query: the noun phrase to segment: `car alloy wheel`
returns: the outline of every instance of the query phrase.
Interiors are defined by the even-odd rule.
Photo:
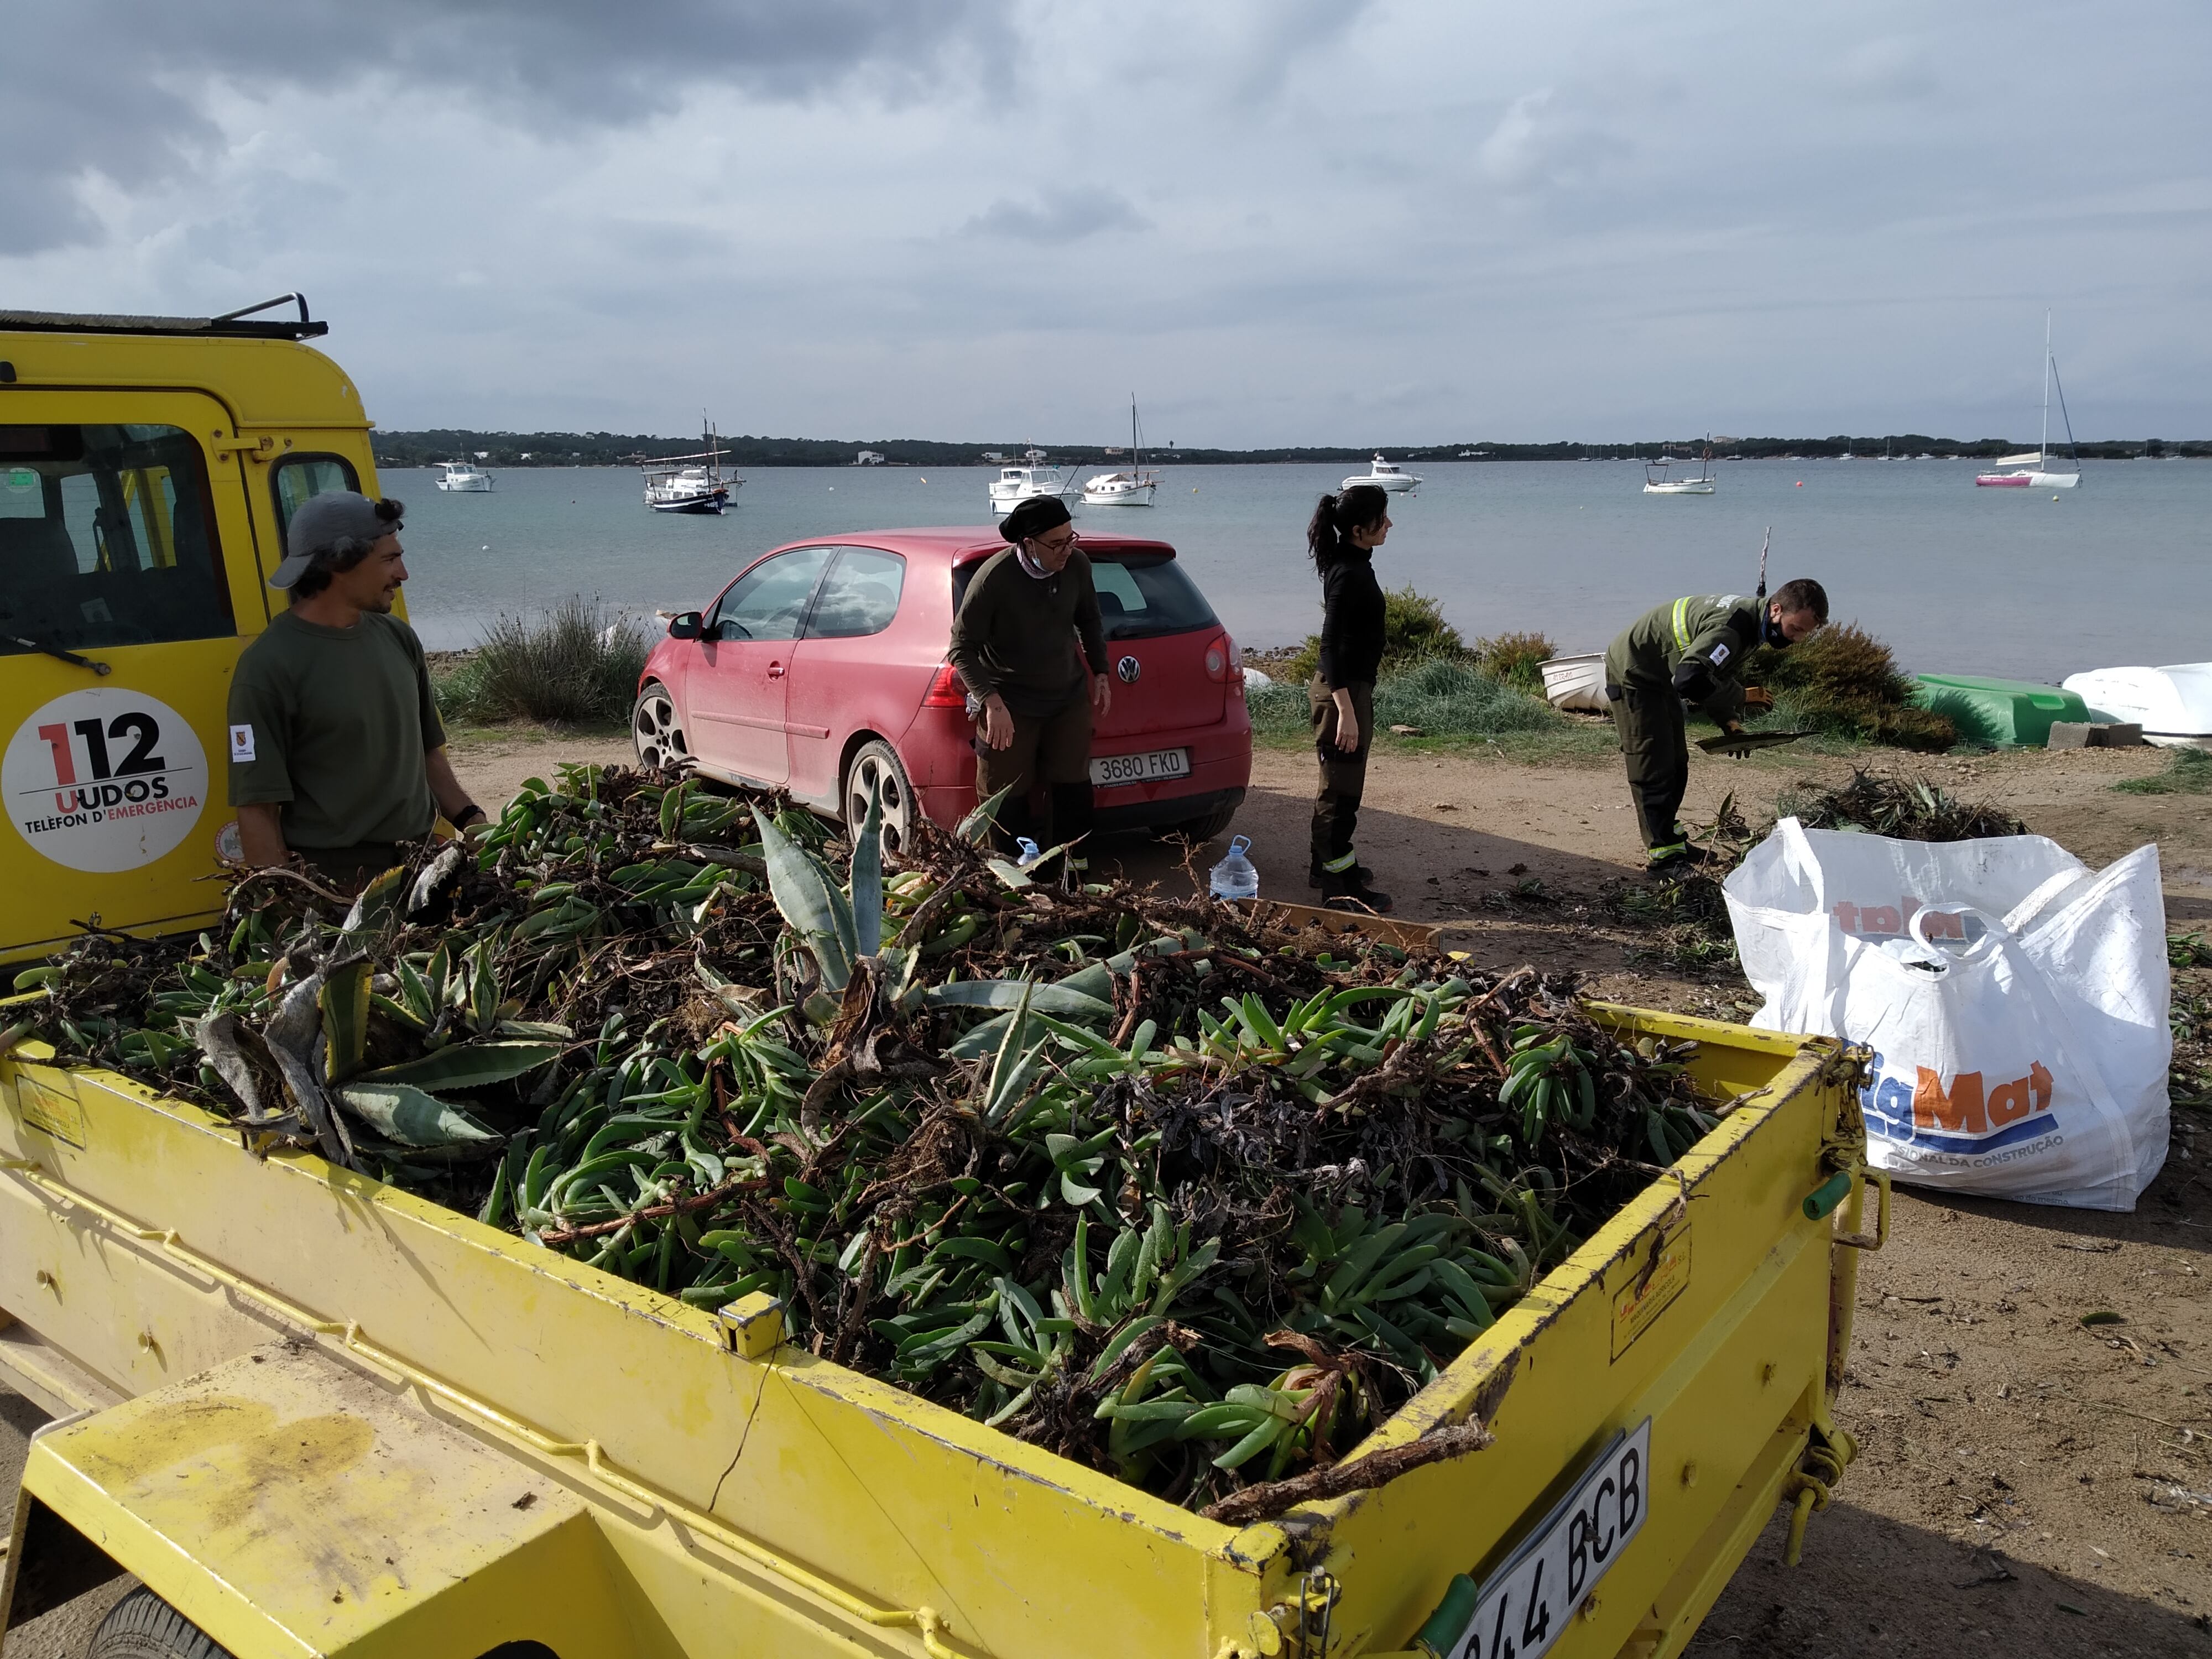
[[[652,769],[664,769],[681,772],[689,771],[693,760],[672,696],[659,682],[648,682],[635,702],[631,725],[634,744],[641,766]]]
[[[859,748],[848,769],[842,796],[845,824],[849,836],[856,836],[866,818],[872,790],[880,801],[882,843],[886,852],[903,855],[908,846],[915,811],[911,784],[896,751],[887,742],[873,738]]]

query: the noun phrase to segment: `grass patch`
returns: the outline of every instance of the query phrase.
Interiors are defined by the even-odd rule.
[[[2121,781],[2111,787],[2116,792],[2141,795],[2176,794],[2202,795],[2212,793],[2212,752],[2188,748],[2172,750],[2166,769],[2150,775]]]
[[[1386,732],[1392,725],[1411,726],[1429,738],[1494,738],[1511,733],[1553,733],[1572,729],[1572,723],[1543,701],[1487,677],[1468,661],[1431,658],[1385,676],[1376,685],[1374,703],[1376,726]],[[1249,694],[1255,732],[1273,738],[1304,738],[1310,730],[1310,700],[1304,684],[1279,682]]]
[[[653,641],[649,630],[634,617],[610,613],[595,602],[573,596],[538,612],[498,617],[473,653],[449,669],[433,675],[433,688],[445,718],[466,726],[522,720],[570,725],[627,723],[638,679]]]
[[[1852,623],[1825,626],[1809,640],[1784,651],[1763,646],[1753,653],[1745,671],[1746,683],[1763,685],[1775,696],[1778,711],[1796,729],[1925,752],[1945,752],[1958,742],[1958,731],[1949,718],[1910,703],[1916,682],[1899,670],[1888,647]]]

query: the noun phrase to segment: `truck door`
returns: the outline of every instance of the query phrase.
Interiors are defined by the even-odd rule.
[[[52,951],[82,935],[82,923],[118,929],[177,929],[220,910],[216,838],[231,817],[227,806],[225,701],[243,635],[259,631],[268,617],[240,459],[222,440],[233,430],[228,412],[211,398],[176,392],[51,392],[13,388],[0,398],[0,794],[9,823],[0,834],[0,959]]]

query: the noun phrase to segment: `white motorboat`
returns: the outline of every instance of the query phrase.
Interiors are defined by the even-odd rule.
[[[447,461],[436,464],[441,470],[435,483],[436,489],[441,492],[482,493],[492,491],[494,485],[494,476],[467,461]]]
[[[1710,439],[1704,452],[1702,469],[1696,476],[1674,477],[1671,473],[1672,459],[1665,457],[1646,463],[1646,480],[1642,493],[1666,495],[1710,495],[1716,493]]]
[[[1604,695],[1605,656],[1602,652],[1567,656],[1547,660],[1538,665],[1544,681],[1547,700],[1556,708],[1608,714],[1611,708]]]
[[[988,484],[989,501],[994,515],[1002,517],[1021,501],[1034,496],[1064,497],[1075,486],[1070,470],[1045,465],[1047,453],[1033,447],[1023,452],[1023,465],[1001,466],[999,477]]]
[[[1347,489],[1360,485],[1374,486],[1392,493],[1407,493],[1416,489],[1423,479],[1397,465],[1387,462],[1381,453],[1373,455],[1370,471],[1366,474],[1347,477],[1341,481],[1340,488]]]
[[[2098,719],[2141,725],[2146,742],[2167,746],[2212,750],[2212,662],[2156,667],[2119,667],[2075,674],[2063,681],[2063,689],[2079,694]]]
[[[643,501],[648,507],[655,512],[719,515],[724,511],[732,493],[743,486],[744,479],[733,471],[726,475],[721,469],[718,434],[709,423],[702,431],[703,451],[695,454],[638,459],[644,479]]]
[[[1152,506],[1160,482],[1160,473],[1143,468],[1141,455],[1141,434],[1135,401],[1132,398],[1132,423],[1131,466],[1126,471],[1095,475],[1084,483],[1081,499],[1088,506]]]
[[[2051,393],[2057,379],[2051,344],[2051,314],[2047,311],[2042,434],[2037,451],[2004,457],[1990,464],[1994,471],[1976,475],[1977,487],[2051,489],[2078,489],[2081,480],[2081,466],[2063,399],[2063,386],[2057,386],[2061,410],[2073,464],[2071,471],[2051,471],[2048,436],[2048,416]]]

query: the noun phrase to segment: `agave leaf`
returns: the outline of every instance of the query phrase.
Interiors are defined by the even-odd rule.
[[[880,788],[872,787],[867,811],[854,843],[851,858],[850,902],[855,932],[855,955],[866,957],[876,955],[881,945],[883,918],[883,894]]]
[[[983,844],[996,820],[996,814],[1013,787],[1010,784],[981,802],[959,821],[955,832],[960,838],[976,845]]]
[[[1099,1019],[1109,1018],[1114,1012],[1111,1003],[1061,984],[1039,984],[1022,980],[963,981],[933,988],[924,994],[925,1005],[933,1007],[964,1006],[1018,1010],[1027,1008],[1060,1017]]]
[[[405,883],[405,867],[397,866],[380,873],[362,890],[355,901],[341,927],[341,945],[352,943],[361,935],[380,929],[395,918]]]
[[[318,997],[326,1048],[325,1074],[330,1082],[340,1083],[356,1073],[362,1066],[370,997],[371,963],[365,956],[327,969]]]
[[[453,1046],[366,1075],[359,1082],[372,1085],[405,1084],[425,1089],[466,1089],[511,1080],[558,1057],[563,1044],[554,1041],[497,1040]]]
[[[821,969],[824,991],[839,994],[849,979],[854,955],[851,910],[823,862],[793,842],[769,816],[754,808],[754,817],[760,832],[772,896],[788,926],[803,939]]]
[[[464,1110],[407,1084],[361,1082],[337,1090],[339,1101],[387,1139],[405,1146],[419,1147],[496,1140],[496,1134]]]

